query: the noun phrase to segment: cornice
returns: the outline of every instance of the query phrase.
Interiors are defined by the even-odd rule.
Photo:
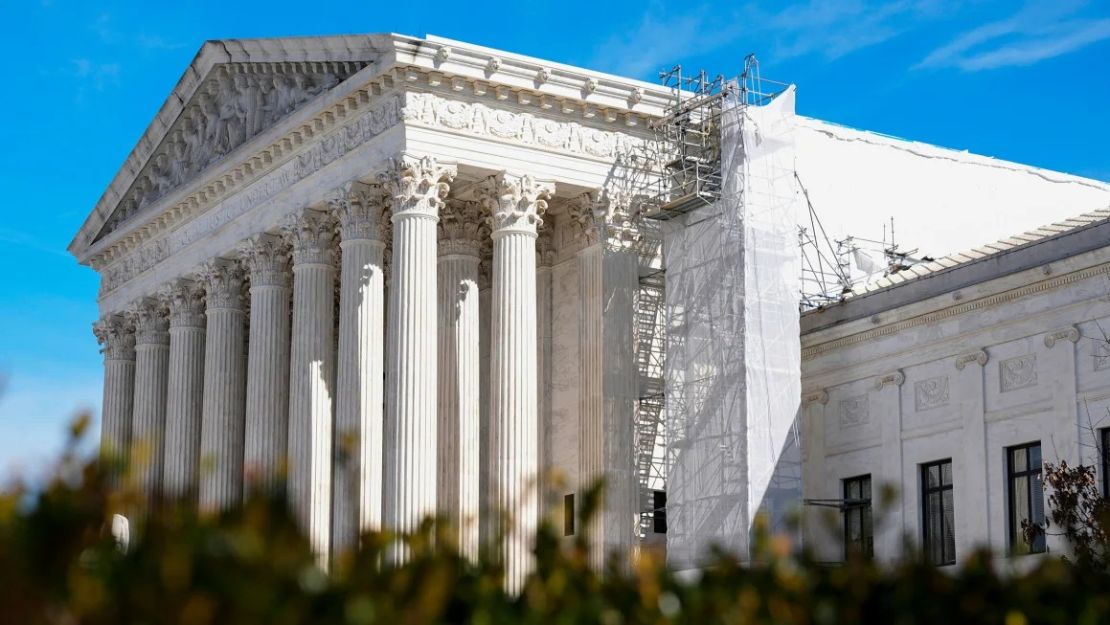
[[[812,360],[826,353],[851,346],[872,341],[916,327],[938,323],[956,316],[979,310],[1006,304],[1025,297],[1059,288],[1083,280],[1104,275],[1110,274],[1110,263],[1105,263],[1057,276],[1031,284],[974,300],[957,304],[914,317],[803,348],[802,353],[802,361]]]

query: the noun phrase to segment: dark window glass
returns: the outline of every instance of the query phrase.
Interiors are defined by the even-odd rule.
[[[666,492],[662,490],[653,490],[653,532],[657,534],[665,534],[667,530],[666,503]]]
[[[873,540],[871,490],[871,475],[865,475],[843,480],[844,518],[844,546],[846,555],[851,552],[856,552],[868,557],[873,556]]]
[[[1010,548],[1013,553],[1043,553],[1046,548],[1044,532],[1039,530],[1031,542],[1027,541],[1022,529],[1022,521],[1029,521],[1043,528],[1045,519],[1042,474],[1041,446],[1039,442],[1008,448],[1007,459],[1009,494],[1009,508]]]
[[[924,465],[921,466],[922,476],[923,542],[926,556],[931,563],[938,565],[955,564],[954,512],[951,459]]]
[[[564,536],[569,536],[574,535],[575,529],[575,510],[574,493],[564,495]]]
[[[1102,462],[1102,494],[1104,498],[1110,498],[1110,428],[1104,428],[1100,431],[1101,435],[1100,446],[1100,451]]]

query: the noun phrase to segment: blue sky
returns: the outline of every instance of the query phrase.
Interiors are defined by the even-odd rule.
[[[61,0],[14,2],[0,0],[0,56],[6,78],[0,89],[7,122],[1,131],[7,148],[0,157],[6,198],[0,223],[0,263],[7,269],[0,301],[0,474],[14,469],[34,474],[62,440],[64,426],[77,409],[100,406],[100,357],[89,326],[96,317],[96,275],[70,258],[64,249],[204,39],[394,31],[415,35],[434,34],[586,67],[653,80],[659,70],[678,63],[716,73],[737,74],[746,53],[758,54],[764,77],[799,84],[798,111],[839,123],[1110,181],[1110,3],[1058,0],[949,2],[944,0],[771,2],[531,2],[333,2],[309,6],[302,2],[69,2]]]

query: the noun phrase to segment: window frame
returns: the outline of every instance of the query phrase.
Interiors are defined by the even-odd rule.
[[[1006,469],[1008,548],[1010,555],[1025,555],[1047,552],[1046,536],[1043,530],[1033,545],[1028,544],[1021,535],[1020,525],[1015,525],[1016,499],[1016,481],[1021,478],[1031,478],[1027,483],[1027,518],[1035,520],[1033,505],[1034,501],[1033,484],[1034,479],[1040,482],[1041,516],[1039,523],[1043,526],[1045,519],[1045,509],[1043,479],[1043,448],[1040,440],[1006,447]],[[1026,451],[1026,469],[1017,472],[1014,467],[1015,452]],[[1030,468],[1029,451],[1035,447],[1038,451],[1038,456],[1041,460],[1034,469]]]
[[[867,558],[872,558],[874,554],[874,529],[872,511],[872,478],[870,473],[841,479],[841,490],[843,499],[842,510],[843,536],[843,547],[845,559],[852,552],[858,553]],[[858,542],[852,538],[849,523],[853,516],[857,516],[856,521],[859,526],[860,538]],[[850,495],[850,490],[853,485],[858,485],[861,495],[858,499],[859,503],[849,503],[852,499]],[[866,496],[861,496],[866,485]]]
[[[569,493],[564,495],[563,505],[564,507],[564,526],[563,537],[575,535],[576,514],[575,505],[575,493]]]
[[[937,566],[947,566],[956,564],[955,529],[954,510],[955,506],[954,489],[954,477],[952,459],[948,458],[921,464],[920,469],[921,491],[921,503],[922,543],[924,554],[928,561]],[[947,557],[947,541],[945,536],[943,519],[944,511],[943,505],[945,492],[951,492],[953,519],[951,530],[951,557]],[[940,508],[938,512],[941,516],[941,533],[939,537],[930,536],[930,498],[932,494],[937,494],[940,501]],[[937,467],[940,478],[940,486],[929,486],[929,470]],[[935,539],[940,541],[941,558],[937,561],[933,557],[932,543]],[[944,483],[944,465],[948,465],[949,482]]]
[[[1101,462],[1101,484],[1102,488],[1101,493],[1104,498],[1110,498],[1110,427],[1104,427],[1099,430],[1099,454]]]
[[[651,491],[652,503],[652,534],[667,534],[667,522],[666,507],[667,495],[665,489],[654,489]]]

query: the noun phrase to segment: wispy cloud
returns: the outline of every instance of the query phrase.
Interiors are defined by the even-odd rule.
[[[1075,51],[1110,38],[1110,18],[1084,15],[1085,2],[1053,2],[1042,0],[1029,1],[1016,13],[1006,18],[986,23],[961,33],[947,43],[929,53],[916,67],[923,68],[955,67],[970,72],[1013,66],[1026,66]]]
[[[100,92],[107,87],[117,85],[121,69],[119,63],[105,63],[95,62],[86,58],[72,59],[72,68],[71,75],[85,85],[90,85]]]
[[[143,33],[140,33],[135,40],[140,47],[151,50],[173,50],[183,48],[188,44],[169,41],[160,36]]]

